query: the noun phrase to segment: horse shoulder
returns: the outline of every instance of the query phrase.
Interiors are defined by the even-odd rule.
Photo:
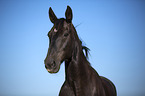
[[[100,76],[103,86],[105,90],[105,92],[107,95],[108,96],[117,96],[115,85],[108,79],[102,76]]]
[[[92,67],[90,69],[90,81],[91,85],[90,83],[92,91],[92,96],[106,96],[105,89],[104,88],[100,77],[96,70]]]

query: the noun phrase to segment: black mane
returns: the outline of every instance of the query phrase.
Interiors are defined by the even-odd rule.
[[[83,45],[81,39],[80,41],[82,46],[82,50],[86,51],[85,52],[85,56],[88,60],[88,55],[90,50],[87,46]]]
[[[83,45],[82,41],[80,40],[82,46],[82,50],[86,51],[85,52],[85,56],[87,60],[89,58],[88,55],[89,54],[91,54],[89,52],[90,50],[87,46]],[[81,22],[80,24],[76,25],[75,28],[76,28],[82,24]]]

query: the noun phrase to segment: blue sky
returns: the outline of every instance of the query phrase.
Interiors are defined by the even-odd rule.
[[[84,1],[82,0],[17,0],[1,0],[0,3],[0,59],[0,95],[10,96],[34,96],[57,96],[59,92],[60,88],[64,81],[64,64],[61,65],[60,71],[56,74],[49,74],[46,70],[44,66],[44,60],[47,53],[49,41],[48,40],[47,33],[53,25],[50,21],[48,17],[48,10],[51,6],[53,10],[58,18],[65,17],[65,11],[68,5],[72,8],[73,12],[73,22],[74,26],[80,24],[76,29],[81,40],[83,40],[83,43],[91,49],[90,53],[89,60],[92,66],[96,69],[99,74],[108,78],[113,81],[117,89],[118,96],[138,96],[145,95],[145,53],[145,1],[141,0],[113,0],[109,1],[89,0]]]

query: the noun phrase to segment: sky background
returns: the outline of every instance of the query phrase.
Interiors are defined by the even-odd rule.
[[[48,17],[48,10],[50,6],[58,18],[65,17],[65,12],[68,4],[72,8],[73,14],[73,21],[74,26],[80,24],[76,29],[80,38],[84,42],[82,43],[91,49],[90,53],[89,60],[91,64],[101,76],[104,76],[110,79],[115,85],[117,89],[118,96],[145,96],[145,33],[145,0],[112,0],[108,1],[90,0],[0,0],[0,66],[0,96],[58,96],[61,87],[64,81],[64,64],[62,64],[60,69],[57,74],[51,74],[46,71],[44,64],[44,60],[46,56],[48,48],[49,41],[47,34],[53,25],[50,21]]]

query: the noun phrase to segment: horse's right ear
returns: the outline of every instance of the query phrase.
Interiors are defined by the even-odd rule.
[[[57,18],[52,9],[51,8],[50,6],[49,11],[49,17],[51,22],[54,23],[57,19]]]

